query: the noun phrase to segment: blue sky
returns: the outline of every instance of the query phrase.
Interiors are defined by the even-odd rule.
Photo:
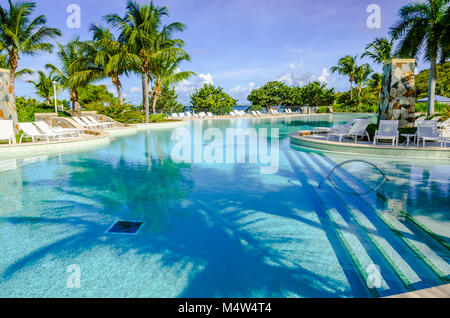
[[[163,23],[170,23],[176,21],[185,23],[188,29],[177,36],[186,42],[186,51],[191,55],[192,61],[181,66],[182,70],[194,71],[198,76],[177,85],[180,102],[187,104],[191,93],[205,83],[213,83],[222,87],[228,93],[239,100],[241,104],[248,104],[246,97],[252,88],[258,87],[271,80],[282,80],[289,84],[303,84],[313,80],[323,80],[340,92],[348,89],[348,79],[332,73],[328,70],[343,56],[361,54],[368,43],[378,36],[387,36],[390,27],[397,19],[398,10],[409,1],[402,0],[210,0],[155,0],[156,5],[164,5],[168,7],[170,15]],[[36,13],[47,15],[48,25],[61,29],[64,35],[56,40],[63,43],[80,34],[82,41],[90,38],[89,27],[91,23],[104,24],[102,17],[110,13],[125,13],[126,0],[38,0]],[[139,75],[122,78],[124,92],[127,100],[133,103],[141,103],[141,84]],[[57,63],[55,55],[43,54],[34,56],[22,56],[19,68],[43,69],[46,62]],[[368,28],[366,21],[370,14],[366,11],[369,4],[377,4],[381,9],[381,29]],[[71,3],[81,7],[81,28],[69,28],[66,23],[68,17],[67,8]],[[17,95],[30,95],[34,97],[33,86],[22,79],[17,84]],[[113,86],[109,80],[99,82],[106,85],[115,93]],[[0,0],[2,7],[7,6],[7,0]],[[419,69],[427,67],[425,63],[419,63]],[[381,66],[374,65],[375,70],[381,70]],[[67,98],[67,93],[63,93],[60,97]],[[143,0],[137,2],[144,4],[149,2]]]

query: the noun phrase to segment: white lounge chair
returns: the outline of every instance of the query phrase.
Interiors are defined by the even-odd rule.
[[[75,128],[70,128],[54,127],[50,127],[46,122],[42,121],[38,121],[33,123],[36,126],[43,132],[50,135],[53,133],[60,134],[64,134],[62,135],[67,136],[76,137],[76,136],[80,137],[84,136],[84,134],[83,130]]]
[[[80,117],[81,120],[89,126],[92,128],[90,129],[99,129],[104,128],[104,125],[99,125],[92,122],[88,119],[85,117]]]
[[[259,116],[263,116],[263,115],[260,111],[256,111],[256,112]]]
[[[391,140],[392,142],[392,146],[397,145],[398,145],[399,135],[398,126],[399,122],[396,120],[381,120],[380,123],[379,128],[375,133],[374,139],[373,141],[373,145],[376,145],[377,140]]]
[[[200,118],[204,118],[207,117],[206,113],[202,112],[199,113]]]
[[[177,113],[173,113],[172,112],[171,117],[175,119],[179,118],[179,117]]]
[[[93,124],[87,123],[79,118],[77,117],[72,117],[73,120],[78,124],[84,128],[91,129],[95,129],[95,126]]]
[[[0,120],[0,140],[7,140],[9,144],[15,144],[16,142],[14,131],[14,125],[12,120]]]
[[[317,127],[312,130],[312,134],[323,133],[335,133],[344,132],[348,131],[356,121],[358,119],[354,119],[349,121],[345,124],[341,125],[336,125],[332,127]]]
[[[185,114],[187,118],[191,118],[192,117],[192,113],[190,112],[185,112]]]
[[[211,118],[215,117],[211,112],[207,112],[206,115]]]
[[[423,141],[423,145],[425,148],[427,140],[428,141],[433,141],[438,142],[441,137],[442,137],[441,134],[437,128],[437,122],[432,120],[425,120],[418,123],[418,125],[416,134],[417,138],[417,142],[419,145],[421,140]]]
[[[179,118],[183,118],[181,119],[186,118],[185,114],[183,113],[178,113]]]
[[[342,142],[343,137],[350,137],[355,139],[355,144],[357,141],[358,136],[363,138],[366,137],[370,143],[370,137],[366,130],[371,121],[371,119],[359,119],[355,121],[355,122],[348,131],[338,132],[333,132],[328,134],[327,140],[329,140],[330,135],[331,136],[335,136],[339,138],[339,142]]]
[[[64,134],[62,133],[41,133],[34,124],[29,122],[27,123],[18,123],[19,129],[23,131],[23,133],[20,138],[20,143],[22,143],[23,138],[31,138],[33,143],[35,140],[44,139],[49,142],[51,138],[52,139],[56,140],[57,137],[60,140],[64,140]]]
[[[106,127],[117,127],[117,124],[114,122],[100,122],[96,120],[93,116],[86,116],[87,120],[88,119],[93,123],[99,125],[104,125]]]
[[[234,111],[230,111],[232,112],[229,112],[229,115],[233,117],[236,117],[237,116]]]

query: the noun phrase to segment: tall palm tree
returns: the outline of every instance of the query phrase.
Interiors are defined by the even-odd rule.
[[[140,62],[135,71],[141,74],[142,80],[143,106],[144,104],[146,122],[149,122],[149,81],[150,65],[152,58],[163,52],[180,44],[181,40],[172,40],[172,43],[166,41],[164,47],[160,47],[158,51],[154,50],[154,42],[162,32],[168,41],[174,31],[182,31],[186,28],[184,24],[177,22],[164,26],[162,24],[161,18],[168,15],[168,11],[166,7],[161,7],[155,6],[152,1],[149,5],[140,5],[135,1],[129,0],[127,4],[125,16],[121,17],[116,14],[106,15],[105,19],[111,26],[120,30],[119,41],[128,45],[131,52],[139,56]]]
[[[128,75],[133,66],[138,65],[140,60],[138,56],[129,51],[129,47],[124,43],[117,41],[109,28],[107,29],[93,24],[90,29],[93,33],[93,41],[86,42],[85,47],[87,51],[87,56],[91,58],[94,69],[98,72],[97,76],[102,76],[110,78],[113,84],[116,88],[120,104],[123,104],[122,87],[120,79],[120,75]]]
[[[187,71],[179,72],[178,69],[179,65],[184,61],[190,61],[190,57],[184,50],[180,49],[174,49],[165,53],[156,56],[151,60],[150,67],[150,75],[153,85],[152,90],[153,104],[152,106],[153,114],[156,114],[156,104],[158,99],[161,95],[163,85],[172,85],[183,80],[187,79],[191,76],[195,76],[195,72]]]
[[[393,39],[390,40],[386,38],[377,38],[366,46],[365,51],[361,56],[362,58],[369,57],[374,63],[379,64],[383,64],[392,59],[395,58],[395,54],[393,52]]]
[[[449,11],[448,0],[427,0],[424,2],[416,2],[410,3],[402,7],[399,12],[400,18],[394,26],[390,28],[390,33],[395,40],[400,40],[400,44],[398,52],[400,56],[417,58],[423,53],[426,61],[430,62],[429,82],[428,93],[428,115],[432,115],[434,112],[436,81],[436,68],[437,60],[440,58],[443,63],[450,55],[449,37],[450,33]]]
[[[53,82],[57,80],[57,78],[53,71],[47,76],[43,71],[38,71],[39,77],[40,78],[36,81],[28,80],[28,82],[34,85],[36,92],[37,95],[45,99],[45,104],[50,107],[51,101],[51,97],[54,96],[53,86]]]
[[[334,74],[336,72],[341,75],[347,76],[349,77],[350,87],[350,99],[353,100],[353,84],[355,81],[355,74],[357,69],[357,65],[356,62],[357,56],[354,57],[350,56],[345,56],[338,61],[338,65],[331,68],[331,70]]]
[[[355,82],[358,86],[358,95],[359,101],[358,101],[360,104],[360,99],[362,90],[362,86],[368,82],[369,77],[372,72],[372,70],[369,64],[364,64],[360,66],[357,66],[355,73]]]
[[[58,43],[59,49],[57,53],[59,61],[62,66],[61,69],[52,64],[48,64],[45,66],[56,74],[56,81],[65,88],[69,89],[70,93],[70,99],[72,103],[72,114],[75,115],[75,112],[80,109],[78,92],[79,88],[88,85],[91,80],[99,79],[92,75],[92,65],[88,64],[88,60],[86,57],[86,51],[83,50],[83,43],[78,40],[80,39],[76,39],[64,45]]]
[[[52,52],[53,45],[46,41],[61,35],[61,31],[55,28],[51,28],[46,26],[47,21],[44,15],[40,15],[32,20],[31,16],[37,4],[30,2],[18,2],[14,3],[10,0],[8,0],[9,6],[9,10],[0,6],[0,51],[7,51],[10,73],[10,81],[14,93],[16,72],[19,64],[20,54],[33,55],[41,51]]]

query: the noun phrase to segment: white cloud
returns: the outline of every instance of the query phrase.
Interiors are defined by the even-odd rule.
[[[189,97],[195,90],[199,89],[205,85],[203,84],[210,84],[214,85],[214,83],[213,76],[209,73],[207,74],[199,74],[199,75],[188,80],[184,80],[180,82],[175,85],[175,88],[181,99],[185,99]]]
[[[249,84],[244,86],[238,85],[230,89],[229,91],[233,98],[234,98],[238,99],[240,103],[248,103],[247,97],[253,89],[255,89],[256,84],[253,82],[249,82]]]
[[[303,86],[311,82],[316,81],[327,83],[329,82],[330,74],[328,68],[323,68],[321,74],[319,75],[309,72],[300,72],[301,67],[302,69],[303,63],[301,62],[297,64],[290,64],[290,70],[276,78],[273,80],[283,82],[288,85],[296,85]]]
[[[130,88],[129,93],[132,94],[142,93],[142,88],[140,87],[134,86]]]
[[[329,70],[326,68],[325,67],[322,71],[321,75],[318,78],[319,81],[321,82],[328,83],[330,75]]]

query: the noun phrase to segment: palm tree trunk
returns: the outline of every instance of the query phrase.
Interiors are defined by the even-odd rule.
[[[120,105],[124,104],[123,103],[123,98],[121,88],[121,83],[119,78],[117,77],[113,77],[112,80],[113,85],[115,85],[117,92],[119,100]]]
[[[353,87],[352,86],[353,82],[354,81],[350,80],[350,99],[352,102],[353,98]]]
[[[428,97],[428,116],[430,116],[434,114],[435,110],[435,101],[436,81],[436,58],[432,58],[430,68],[429,78]]]
[[[153,99],[153,104],[152,106],[153,114],[156,115],[156,106],[157,98],[158,98],[156,94],[154,94]]]
[[[149,99],[148,84],[149,86],[148,79],[148,75],[146,71],[145,70],[142,74],[142,88],[143,100],[145,115],[145,122],[148,123],[149,123]]]

